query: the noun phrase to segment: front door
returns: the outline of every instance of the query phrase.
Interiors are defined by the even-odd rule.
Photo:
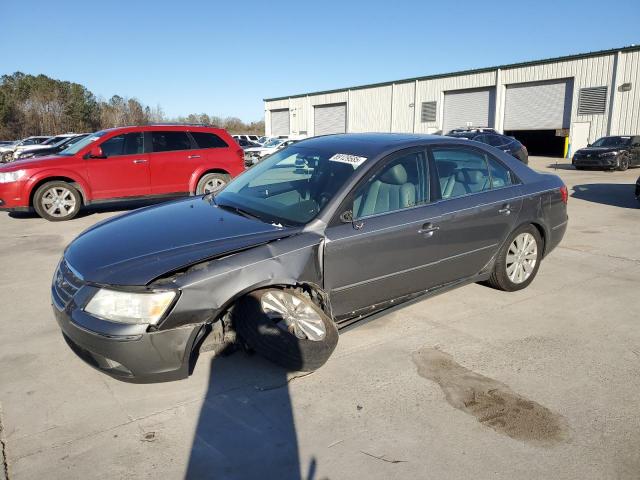
[[[339,319],[369,312],[373,309],[403,296],[428,288],[434,284],[437,274],[432,268],[437,260],[433,243],[437,238],[437,233],[431,227],[437,221],[438,206],[430,204],[429,172],[426,152],[422,149],[412,149],[394,154],[354,190],[341,212],[344,222],[339,222],[327,228],[324,258],[324,288],[329,292],[333,315]],[[347,221],[350,213],[354,221]]]
[[[90,158],[86,159],[94,199],[104,199],[143,196],[150,194],[149,177],[149,157],[144,153],[142,133],[136,132],[117,135],[106,140],[99,145],[105,158]]]

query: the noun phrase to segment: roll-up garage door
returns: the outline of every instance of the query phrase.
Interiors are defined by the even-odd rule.
[[[469,126],[482,127],[493,127],[494,123],[495,97],[495,88],[482,88],[484,89],[462,90],[445,92],[444,99],[444,112],[443,133],[448,133],[451,129]]]
[[[280,110],[271,110],[271,136],[290,135],[290,124],[289,109],[284,109]]]
[[[314,135],[321,135],[341,133],[346,133],[346,104],[334,104],[332,105],[319,105],[314,107]]]
[[[507,85],[506,90],[505,109],[504,130],[545,130],[569,128],[570,124],[572,89],[572,82],[570,78],[558,81],[540,82]]]

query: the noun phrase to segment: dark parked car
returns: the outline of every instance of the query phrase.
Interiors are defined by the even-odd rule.
[[[593,168],[625,171],[631,166],[636,166],[640,165],[640,136],[634,136],[627,135],[623,136],[611,136],[603,137],[587,147],[579,150],[575,152],[572,159],[572,163],[576,169],[581,170],[587,168]]]
[[[479,128],[475,129],[457,129],[453,130],[446,135],[459,138],[465,138],[495,147],[513,156],[525,164],[528,164],[528,152],[525,146],[513,137],[502,135],[498,133],[493,129],[487,128]]]
[[[635,187],[635,195],[637,200],[640,201],[640,177],[639,177],[636,182]]]
[[[51,290],[54,314],[68,344],[84,361],[117,378],[140,382],[179,379],[189,375],[203,341],[215,343],[236,335],[262,355],[292,370],[309,371],[320,367],[330,356],[338,340],[338,329],[408,301],[481,280],[503,291],[521,290],[532,282],[543,258],[559,244],[567,227],[567,188],[556,175],[536,173],[511,156],[483,144],[439,136],[380,134],[349,134],[310,138],[274,153],[216,193],[145,208],[102,222],[83,233],[67,247],[54,276]]]

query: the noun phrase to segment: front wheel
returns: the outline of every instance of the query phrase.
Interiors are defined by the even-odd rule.
[[[44,184],[37,189],[34,195],[33,205],[37,213],[43,218],[50,221],[63,221],[73,219],[78,213],[82,203],[82,199],[78,190],[68,183],[60,181],[52,181]]]
[[[196,195],[203,195],[211,193],[214,193],[224,187],[229,181],[229,176],[225,174],[219,173],[210,173],[204,175],[199,181],[196,188]]]
[[[510,236],[501,249],[496,260],[493,271],[487,283],[494,288],[505,291],[516,291],[527,287],[534,279],[539,269],[542,253],[543,241],[537,228],[532,225],[525,225],[515,230]]]
[[[629,157],[626,155],[622,155],[622,156],[618,158],[618,162],[617,169],[620,171],[626,171],[629,167]]]
[[[335,323],[307,296],[293,289],[281,289],[269,288],[252,292],[240,299],[234,310],[233,316],[235,329],[248,345],[266,358],[291,371],[313,371],[321,367],[330,357],[338,342],[338,332]]]

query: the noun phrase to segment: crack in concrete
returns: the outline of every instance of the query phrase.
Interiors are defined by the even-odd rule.
[[[3,467],[2,475],[2,479],[9,480],[9,470],[7,458],[7,451],[5,438],[4,434],[3,419],[3,415],[2,408],[0,405],[0,456],[2,460],[2,469]]]
[[[626,257],[608,254],[601,252],[595,251],[591,251],[574,247],[560,245],[556,248],[566,250],[598,256],[608,258],[625,261],[631,262],[636,264],[640,264],[640,259]]]

